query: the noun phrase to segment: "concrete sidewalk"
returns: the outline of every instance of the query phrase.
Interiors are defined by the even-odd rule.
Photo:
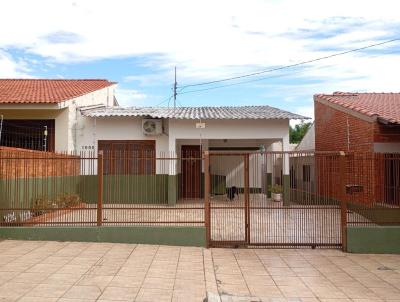
[[[68,301],[72,302],[89,301],[203,301],[208,291],[215,301],[396,301],[400,301],[400,255],[363,255],[345,254],[337,250],[312,250],[308,249],[288,250],[248,249],[210,249],[183,247],[99,243],[44,242],[22,241],[1,241],[0,246],[0,301]]]

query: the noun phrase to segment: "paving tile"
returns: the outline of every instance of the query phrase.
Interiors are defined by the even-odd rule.
[[[24,272],[19,274],[10,280],[11,282],[24,283],[29,283],[36,284],[40,283],[47,278],[48,278],[48,274],[42,273],[38,273]]]
[[[71,286],[70,285],[60,284],[40,284],[28,292],[25,296],[32,297],[40,297],[57,298],[61,297]]]
[[[34,287],[35,287],[35,284],[23,283],[8,282],[0,286],[0,299],[5,300],[9,299],[10,300],[19,298],[24,295],[28,292]]]
[[[224,301],[300,301],[304,302],[323,301],[355,301],[362,302],[375,301],[400,302],[400,255],[368,255],[346,254],[336,250],[311,250],[213,249],[159,246],[118,244],[3,241],[0,245],[0,301],[58,301],[62,302],[119,301],[203,301],[207,291],[221,294]],[[391,267],[391,271],[377,270],[382,266]]]
[[[144,280],[145,276],[123,276],[117,275],[113,277],[113,278],[108,285],[108,286],[117,287],[140,287]]]
[[[244,285],[232,284],[218,284],[218,290],[220,294],[233,295],[237,295],[246,296],[250,295],[249,289],[248,289],[247,285],[243,284]]]
[[[153,301],[162,302],[167,302],[171,301],[172,297],[172,290],[155,289],[147,288],[141,288],[135,300],[137,302],[155,302]]]
[[[19,299],[18,298],[18,302],[53,302],[58,301],[58,298],[40,297],[26,297],[26,296]]]
[[[282,292],[285,297],[290,298],[307,298],[311,297],[311,298],[315,297],[314,293],[307,287],[303,285],[293,284],[289,286],[279,286],[279,290]]]
[[[283,295],[280,289],[276,286],[256,285],[248,285],[250,292],[251,296],[263,297],[263,299],[270,298],[283,298]]]
[[[115,276],[109,275],[111,276],[97,275],[93,275],[89,274],[87,275],[83,275],[76,284],[79,285],[90,285],[100,287],[98,288],[103,289],[107,286],[108,286],[111,281],[114,277]]]
[[[96,286],[82,286],[74,285],[64,294],[63,298],[78,299],[91,299],[96,300],[101,294],[101,290]]]
[[[173,278],[162,278],[146,277],[142,285],[142,288],[150,288],[161,289],[172,290],[174,286],[175,279]]]
[[[71,285],[76,283],[82,276],[81,274],[62,274],[57,273],[49,275],[45,280],[40,281],[40,283],[49,284],[64,284]]]
[[[121,301],[133,301],[135,298],[139,290],[139,288],[127,287],[107,287],[99,298],[99,300]]]
[[[202,301],[204,300],[206,296],[206,292],[204,291],[195,292],[186,290],[174,290],[173,292],[172,301],[175,302],[197,302]]]

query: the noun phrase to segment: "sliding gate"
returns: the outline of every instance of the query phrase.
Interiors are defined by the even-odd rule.
[[[313,153],[294,153],[272,152],[241,153],[233,152],[205,152],[205,201],[207,236],[208,245],[215,247],[221,246],[238,247],[242,246],[309,247],[340,247],[342,243],[342,229],[343,219],[340,202],[335,197],[335,191],[340,191],[341,185],[340,175],[342,168],[339,154],[324,154],[320,156]]]

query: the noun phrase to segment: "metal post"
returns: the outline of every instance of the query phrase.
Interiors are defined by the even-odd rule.
[[[47,141],[48,131],[47,126],[44,126],[44,151],[47,151]]]
[[[204,216],[205,214],[206,239],[206,247],[209,248],[211,244],[211,234],[210,207],[210,162],[209,151],[204,151],[204,192],[205,208],[204,206],[205,211]]]
[[[345,152],[340,152],[339,165],[340,188],[340,199],[341,219],[341,223],[342,245],[342,249],[345,253],[347,250],[347,209],[346,186],[346,156]]]
[[[2,131],[3,125],[3,117],[4,119],[3,115],[0,115],[1,119],[0,117],[0,146],[1,144]]]
[[[247,152],[244,156],[244,188],[245,208],[245,240],[246,244],[250,244],[250,227],[249,198],[249,155]]]
[[[98,182],[98,189],[97,208],[97,226],[101,226],[103,218],[102,219],[102,214],[103,194],[103,151],[99,151],[98,154],[97,166]]]

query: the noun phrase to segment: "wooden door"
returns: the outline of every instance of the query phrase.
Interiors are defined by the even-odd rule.
[[[196,145],[184,145],[181,147],[182,167],[182,173],[181,186],[182,198],[201,198],[201,181],[202,177],[201,168],[201,150],[200,146]]]

